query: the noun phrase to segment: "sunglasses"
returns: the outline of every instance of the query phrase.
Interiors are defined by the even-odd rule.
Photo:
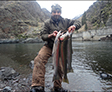
[[[53,11],[53,13],[57,13],[55,12],[60,13],[60,11],[59,11]]]

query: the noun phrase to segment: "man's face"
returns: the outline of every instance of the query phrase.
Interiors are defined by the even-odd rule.
[[[56,10],[52,11],[52,16],[56,19],[58,19],[60,17],[61,13],[59,10]]]

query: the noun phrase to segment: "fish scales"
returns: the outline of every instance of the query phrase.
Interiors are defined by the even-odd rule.
[[[73,72],[72,65],[71,67],[72,59],[72,52],[73,54],[72,47],[72,34],[70,34],[70,38],[68,39],[67,50],[67,59],[68,67],[67,72],[70,73],[68,72]]]
[[[67,76],[67,45],[66,45],[68,41],[67,39],[62,42],[61,43],[61,58],[63,66],[64,75],[63,80],[63,82],[65,82],[69,83]]]
[[[60,37],[61,39],[61,59],[63,67],[64,77],[63,78],[63,82],[69,83],[67,76],[67,46],[69,35],[70,34],[66,33]]]
[[[53,81],[56,80],[60,79],[59,78],[58,68],[59,64],[59,54],[60,42],[59,38],[61,35],[61,31],[59,31],[55,39],[53,46],[52,57],[53,55],[53,62],[54,70]]]

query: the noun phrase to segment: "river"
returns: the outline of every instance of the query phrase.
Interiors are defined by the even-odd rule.
[[[103,71],[108,73],[112,74],[112,42],[94,41],[84,41],[86,42],[78,41],[73,41],[72,43],[73,49],[72,67],[74,71],[73,73],[68,73],[69,83],[69,84],[63,82],[62,85],[66,88],[73,91],[108,91],[112,90],[112,80],[105,80],[101,79],[99,73]],[[30,61],[34,59],[41,47],[42,47],[43,43],[27,43],[25,44],[21,43],[17,44],[0,44],[0,67],[11,67],[13,68],[22,75],[25,76],[32,72],[32,68],[31,70],[29,66]],[[52,78],[52,73],[51,72],[49,68],[47,69],[47,73],[49,76],[49,74],[51,75],[50,78]],[[50,67],[51,63],[52,62],[48,62],[47,67]],[[46,80],[50,85],[50,82],[48,82],[52,79]]]

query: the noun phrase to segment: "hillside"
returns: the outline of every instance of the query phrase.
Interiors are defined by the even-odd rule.
[[[13,38],[19,38],[23,37],[25,38],[29,36],[31,36],[31,37],[39,33],[40,30],[42,25],[43,21],[49,18],[50,18],[50,12],[44,9],[41,9],[40,5],[35,1],[0,1],[0,22],[1,20],[0,25],[0,39]]]
[[[83,14],[82,21],[82,25],[85,25],[85,30],[100,29],[98,28],[108,27],[112,27],[112,2],[110,0],[106,1],[101,0],[97,0],[94,4],[90,6],[88,10]]]
[[[17,38],[18,39],[22,38],[37,37],[37,36],[40,32],[42,28],[43,24],[43,22],[51,16],[50,12],[46,9],[45,8],[41,9],[40,5],[35,1],[0,1],[0,39],[7,39],[12,38],[10,39]],[[106,1],[103,1],[99,0],[95,2],[94,3],[94,4],[90,6],[88,10],[83,14],[81,16],[77,16],[73,18],[76,19],[77,19],[82,22],[82,29],[81,27],[78,31],[80,32],[90,30],[96,30],[100,28],[107,27],[112,27],[112,2],[110,0]]]

